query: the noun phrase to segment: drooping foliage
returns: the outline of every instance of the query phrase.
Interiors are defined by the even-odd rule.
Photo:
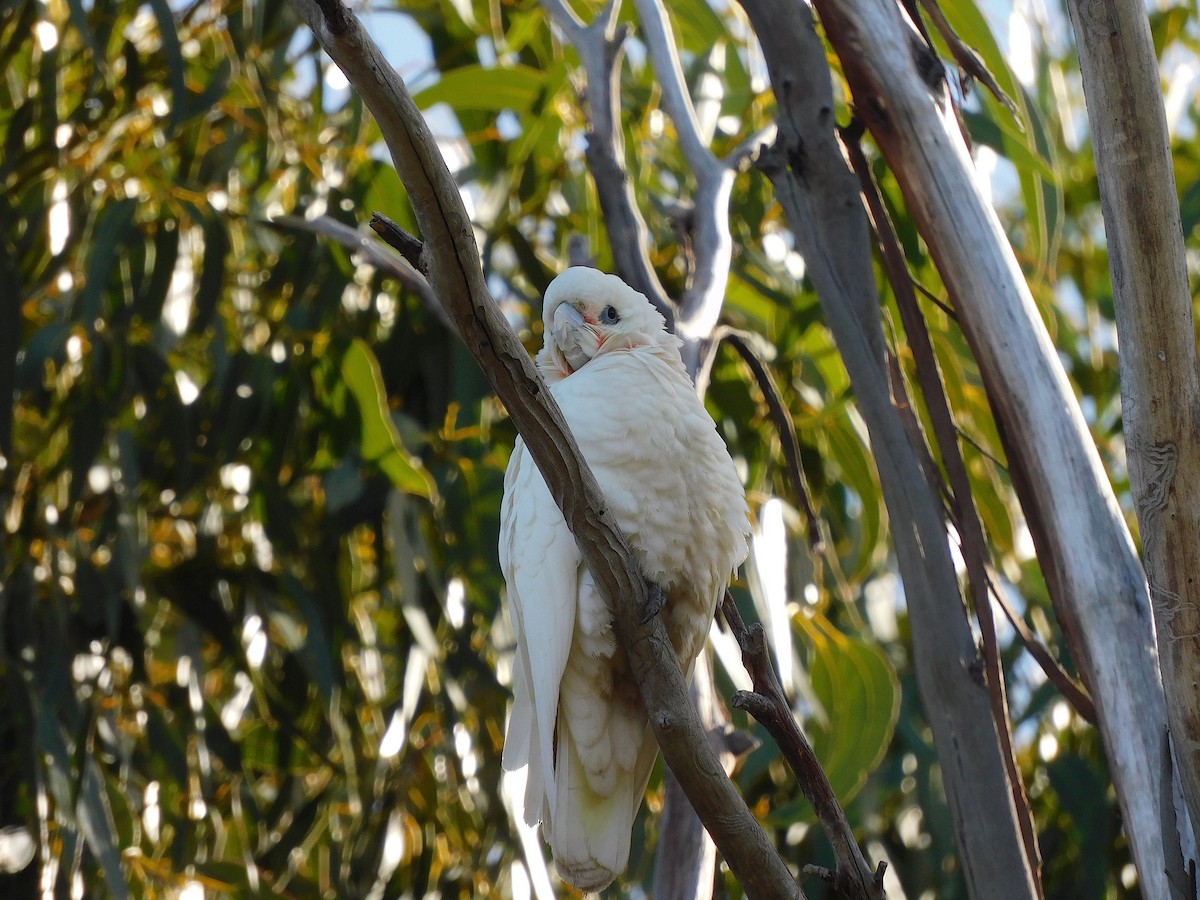
[[[407,198],[370,120],[282,0],[130,4],[0,1],[0,317],[0,512],[3,516],[0,675],[0,806],[5,846],[33,853],[32,863],[0,878],[22,896],[82,886],[85,896],[242,895],[509,896],[533,875],[504,802],[499,763],[512,651],[495,551],[501,476],[516,433],[471,360],[438,318],[404,283],[281,215],[362,225],[377,210],[415,229]],[[888,558],[888,529],[868,444],[848,381],[766,178],[752,168],[739,176],[730,215],[736,250],[723,321],[756,335],[793,418],[827,547],[812,555],[761,391],[735,353],[719,351],[707,400],[767,528],[736,597],[747,611],[788,623],[774,637],[808,731],[870,856],[887,859],[907,896],[965,897],[932,744],[913,681],[903,597]],[[369,19],[432,120],[473,208],[490,283],[531,347],[538,343],[539,296],[580,235],[602,269],[612,260],[584,150],[586,124],[575,55],[556,38],[537,2],[422,1],[372,10]],[[1110,297],[1092,162],[1070,50],[1033,33],[1028,80],[1019,81],[975,3],[946,10],[1018,107],[1014,114],[976,90],[964,98],[964,123],[982,160],[998,159],[997,202],[1123,502],[1127,499]],[[1002,636],[1020,761],[1035,813],[1049,897],[1125,897],[1132,889],[1117,807],[1097,736],[1069,707],[1009,632]],[[890,174],[875,162],[933,333],[1001,591],[1050,650],[1070,666],[1016,502],[979,376]],[[757,52],[737,9],[691,0],[670,5],[689,83],[719,156],[757,134],[774,112]],[[620,76],[627,165],[653,237],[652,259],[665,285],[679,292],[690,275],[681,239],[691,181],[635,30]],[[734,778],[791,863],[832,864],[832,855],[769,738],[750,720],[734,720],[760,740]],[[1175,160],[1191,247],[1200,209],[1195,109],[1181,107]],[[1179,6],[1154,15],[1155,39],[1167,63],[1197,51],[1195,9]],[[655,775],[626,881],[646,887],[651,877],[662,783]],[[893,333],[899,367],[911,376],[914,358]],[[717,666],[718,686],[727,697],[740,674]]]

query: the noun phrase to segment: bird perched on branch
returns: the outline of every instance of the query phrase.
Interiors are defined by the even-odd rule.
[[[736,470],[680,359],[680,339],[666,331],[662,316],[647,299],[614,276],[576,266],[556,277],[544,299],[544,346],[535,358],[622,532],[627,536],[647,579],[662,590],[664,624],[682,669],[689,675],[731,573],[747,554],[748,509]],[[506,472],[499,549],[517,641],[513,707],[504,750],[504,767],[511,772],[528,766],[523,815],[530,825],[541,822],[560,875],[582,891],[598,891],[610,884],[627,865],[632,827],[658,750],[631,672],[613,631],[612,617],[549,490],[522,441],[518,441]]]

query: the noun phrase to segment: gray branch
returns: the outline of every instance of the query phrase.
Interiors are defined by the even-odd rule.
[[[1123,423],[1131,481],[1143,543],[1143,554],[1154,612],[1171,738],[1178,755],[1178,773],[1192,824],[1200,828],[1200,693],[1195,688],[1200,665],[1200,447],[1200,366],[1197,359],[1192,298],[1168,131],[1153,40],[1145,10],[1137,3],[1111,3],[1096,7],[1073,0],[1067,4],[1077,39],[1087,109],[1092,132],[1113,289],[1119,347]]]
[[[424,274],[407,259],[398,256],[378,241],[327,215],[322,215],[310,220],[302,217],[281,214],[271,219],[270,223],[277,228],[307,232],[331,239],[350,250],[359,252],[366,262],[378,270],[395,278],[408,290],[416,295],[424,308],[434,316],[449,330],[455,331],[455,327],[445,309],[434,294]]]
[[[663,107],[675,127],[683,154],[697,181],[691,218],[692,278],[681,301],[676,330],[685,343],[683,355],[693,377],[702,365],[701,354],[719,319],[724,300],[732,254],[732,241],[728,221],[728,209],[736,172],[732,164],[717,159],[702,134],[686,82],[673,32],[662,0],[634,0],[640,16],[648,53],[663,92]]]
[[[640,622],[649,590],[625,537],[618,530],[597,485],[542,378],[488,292],[470,222],[455,183],[430,132],[404,84],[351,13],[337,0],[292,0],[294,6],[374,114],[416,211],[429,264],[429,285],[446,306],[470,352],[475,356],[526,442],[613,613],[617,637],[628,658],[652,726],[666,760],[745,891],[751,897],[803,897],[801,891],[761,827],[725,774],[688,700],[687,689],[660,616]]]
[[[710,177],[723,166],[711,151],[701,132],[691,97],[689,93],[674,37],[662,0],[633,0],[641,20],[647,51],[663,92],[662,101],[664,109],[674,124],[682,152],[698,178]]]

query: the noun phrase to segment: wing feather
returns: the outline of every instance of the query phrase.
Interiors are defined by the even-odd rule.
[[[559,704],[559,687],[567,662],[575,623],[577,591],[582,561],[575,541],[523,442],[518,441],[506,472],[504,500],[501,513],[500,563],[508,586],[510,609],[517,638],[514,686],[514,706],[502,764],[511,771],[529,764],[526,821],[537,821],[556,806],[553,743]],[[539,796],[545,798],[541,808],[530,808]]]

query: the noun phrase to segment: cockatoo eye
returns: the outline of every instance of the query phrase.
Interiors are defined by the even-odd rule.
[[[602,311],[598,320],[603,324],[612,325],[617,324],[620,318],[616,310],[612,305],[607,305]]]

